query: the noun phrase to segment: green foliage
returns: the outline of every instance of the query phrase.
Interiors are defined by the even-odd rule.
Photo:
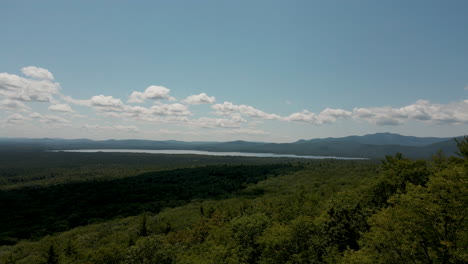
[[[148,236],[147,221],[146,213],[144,213],[142,219],[141,225],[139,230],[138,233],[139,236],[144,236],[142,237]]]
[[[422,160],[418,160],[414,161],[410,159],[403,157],[401,153],[398,153],[394,156],[386,156],[386,160],[383,161],[382,168],[384,172],[384,177],[386,177],[387,182],[392,183],[397,190],[404,190],[407,183],[411,183],[417,185],[423,185],[427,182],[429,173],[426,161]]]
[[[157,263],[166,264],[172,263],[172,256],[169,254],[165,254],[164,250],[164,246],[162,241],[160,237],[156,236],[155,237],[151,237],[139,239],[136,244],[128,248],[126,258],[124,262],[130,264],[144,264]]]
[[[310,217],[300,216],[299,217],[286,224],[275,223],[265,231],[262,237],[260,237],[259,242],[262,248],[262,254],[259,263],[309,263],[316,260],[318,245],[316,238],[318,236],[316,227]]]
[[[365,235],[362,243],[363,249],[348,256],[350,261],[358,263],[464,263],[468,260],[466,253],[468,248],[468,224],[466,218],[468,214],[468,173],[458,168],[452,168],[431,176],[427,187],[411,185],[408,186],[407,193],[395,196],[391,200],[392,206],[384,209],[370,218],[371,231]]]
[[[466,159],[444,157],[440,152],[431,162],[408,159],[399,154],[387,157],[381,165],[366,161],[312,161],[298,165],[232,166],[212,166],[166,172],[151,172],[127,179],[120,179],[112,188],[123,183],[134,191],[118,190],[127,198],[145,195],[145,187],[153,193],[152,184],[164,186],[157,195],[164,191],[171,198],[164,203],[170,204],[181,196],[189,197],[182,205],[153,212],[145,210],[144,214],[83,226],[33,242],[23,241],[11,246],[0,247],[0,263],[11,261],[18,263],[41,263],[47,260],[45,253],[52,243],[61,263],[261,263],[466,263],[468,259],[467,209],[468,197],[468,168]],[[101,192],[106,193],[106,187],[98,185]],[[89,193],[99,198],[95,190]]]
[[[107,247],[100,248],[93,253],[90,258],[91,258],[92,263],[97,264],[117,264],[122,263],[123,260],[124,262],[125,256],[124,254],[125,248],[115,245],[111,245]]]
[[[359,249],[358,241],[360,237],[361,232],[367,231],[368,227],[367,222],[366,224],[367,215],[361,206],[359,204],[349,208],[344,207],[338,208],[332,208],[328,211],[329,219],[325,224],[323,229],[325,241],[325,245],[329,247],[336,247],[341,252],[348,248],[356,250]]]
[[[221,165],[225,164],[238,165],[260,165],[289,162],[298,159],[277,158],[236,157],[222,156],[180,155],[133,153],[107,153],[103,152],[93,153],[53,152],[27,150],[21,151],[0,147],[0,190],[7,190],[27,187],[48,186],[66,183],[117,179],[135,176],[145,172],[150,172],[172,170],[182,168],[191,168],[209,165]]]
[[[49,247],[47,254],[47,261],[44,263],[49,264],[58,264],[58,255],[53,245],[51,244]]]
[[[257,240],[262,235],[264,231],[270,223],[270,219],[266,215],[257,213],[252,215],[246,215],[232,221],[232,231],[235,243],[237,247],[236,251],[241,263],[256,263],[260,257],[261,253],[259,244]]]
[[[468,136],[464,136],[463,139],[459,140],[460,139],[455,139],[455,140],[457,144],[458,151],[456,153],[465,159],[468,159]]]
[[[134,215],[147,211],[157,214],[162,208],[180,206],[193,199],[202,198],[218,198],[226,197],[245,188],[249,184],[253,184],[269,177],[290,171],[294,171],[299,168],[289,164],[264,165],[212,166],[143,173],[137,176],[107,181],[100,181],[78,182],[39,188],[26,188],[0,191],[0,203],[5,206],[0,207],[0,242],[21,238],[33,238],[75,227],[118,217]]]

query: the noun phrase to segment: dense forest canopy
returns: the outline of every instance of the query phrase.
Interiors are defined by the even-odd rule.
[[[16,228],[11,226],[2,231],[3,242],[12,244],[0,246],[0,261],[7,263],[425,263],[468,263],[468,136],[457,141],[458,156],[445,157],[442,152],[427,160],[410,159],[399,153],[386,157],[382,162],[325,160],[304,162],[288,161],[277,163],[263,160],[245,165],[215,165],[155,170],[148,169],[128,176],[66,183],[18,186],[1,190],[1,196],[12,207],[2,212],[2,217],[19,217],[33,208],[44,211],[48,216],[37,223],[34,240],[17,240],[22,237],[10,232]],[[68,208],[68,198],[88,203],[85,207]],[[70,224],[70,213],[76,212],[86,221]],[[33,207],[17,204],[19,200],[28,201],[32,196],[38,199]],[[48,225],[63,228],[58,230],[50,229]],[[16,169],[3,167],[10,173]],[[61,205],[68,210],[57,210]],[[47,201],[42,207],[39,200]]]

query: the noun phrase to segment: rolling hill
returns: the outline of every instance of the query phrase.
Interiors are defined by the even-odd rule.
[[[451,138],[422,137],[406,136],[390,133],[377,133],[360,136],[352,136],[337,138],[329,138],[302,140],[290,143],[275,143],[239,141],[221,142],[188,142],[171,140],[167,141],[137,140],[113,140],[95,141],[87,139],[53,139],[49,138],[39,139],[15,138],[0,138],[0,148],[15,150],[28,149],[55,150],[78,149],[121,149],[196,150],[223,152],[235,152],[268,153],[324,156],[358,157],[375,158],[379,159],[397,152],[401,152],[406,156],[413,158],[427,158],[441,150],[447,155],[454,155],[456,148],[456,142]]]

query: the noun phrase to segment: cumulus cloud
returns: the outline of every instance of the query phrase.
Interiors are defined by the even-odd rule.
[[[408,116],[402,113],[399,109],[395,109],[390,107],[382,107],[378,108],[353,108],[353,118],[357,119],[361,119],[373,124],[385,126],[386,125],[397,125],[402,124],[404,120],[408,118]]]
[[[172,101],[176,100],[175,98],[169,95],[170,91],[168,88],[161,86],[152,85],[145,89],[145,91],[143,92],[134,91],[129,97],[128,101],[126,102],[133,103],[140,103],[144,101],[146,99],[159,100],[163,100],[163,99]]]
[[[216,111],[217,115],[231,116],[237,113],[248,116],[254,118],[261,119],[274,120],[278,120],[282,118],[278,115],[274,114],[270,114],[262,111],[251,106],[245,105],[236,105],[231,102],[225,102],[222,104],[216,104],[211,107]]]
[[[215,101],[215,97],[211,96],[211,97],[206,94],[207,93],[201,93],[197,95],[191,95],[189,96],[185,99],[182,101],[185,103],[193,105],[200,104],[213,104]]]
[[[312,113],[307,110],[301,111],[303,112],[294,113],[289,116],[285,118],[286,121],[301,122],[309,123],[315,125],[320,125],[334,123],[337,119],[341,119],[350,118],[352,115],[352,113],[346,110],[338,109],[327,108],[318,114]]]
[[[22,102],[20,101],[8,99],[3,99],[5,100],[0,100],[0,109],[12,112],[28,112],[32,109],[31,108]]]
[[[62,99],[67,102],[73,104],[83,106],[90,106],[90,100],[83,100],[75,99],[70,96],[61,95]]]
[[[129,103],[140,103],[144,102],[145,98],[144,93],[135,91],[128,97],[130,98],[126,101]]]
[[[32,112],[34,113],[30,113],[29,116],[28,120],[33,119],[34,119],[42,123],[51,124],[56,124],[54,125],[61,124],[65,124],[70,123],[70,121],[66,119],[59,116],[51,115],[42,115],[36,112]]]
[[[53,76],[48,70],[31,66],[22,69],[24,74],[28,77],[33,77],[31,78],[26,78],[14,74],[4,73],[0,73],[0,96],[10,99],[23,101],[27,101],[48,102],[53,100],[53,95],[58,93],[60,88],[59,83],[53,81]]]
[[[192,120],[191,119],[190,125],[193,126],[207,128],[238,128],[242,125],[240,124],[247,122],[246,120],[242,118],[239,114],[237,114],[228,119],[229,118],[214,118],[204,117]]]
[[[385,107],[359,108],[354,108],[352,112],[340,109],[327,108],[318,114],[313,113],[306,110],[302,112],[292,114],[283,119],[287,121],[304,122],[316,125],[328,124],[333,123],[339,119],[343,119],[352,118],[356,120],[364,120],[370,123],[382,126],[393,126],[402,124],[408,120],[412,120],[424,122],[430,122],[440,124],[459,124],[468,123],[468,100],[446,104],[435,104],[425,100],[419,100],[413,104],[399,108]]]
[[[42,80],[47,80],[51,81],[55,79],[54,78],[51,72],[46,69],[33,66],[29,66],[27,67],[23,67],[21,70],[24,75],[28,77],[34,78]]]
[[[121,100],[112,96],[98,95],[96,96],[92,96],[90,99],[86,100],[81,100],[73,99],[72,97],[68,96],[62,96],[62,97],[66,102],[82,106],[86,106],[95,108],[96,110],[103,111],[122,111],[124,107],[125,106]]]
[[[51,115],[43,115],[33,112],[36,106],[28,102],[50,102],[49,111],[67,113],[67,117],[75,117],[79,116],[71,106],[76,105],[93,108],[100,116],[117,118],[124,122],[168,123],[181,127],[202,128],[226,128],[211,130],[215,134],[221,131],[229,134],[265,135],[269,133],[257,129],[259,123],[269,120],[288,122],[300,122],[315,125],[330,124],[342,119],[350,119],[362,121],[381,126],[393,126],[413,121],[435,124],[451,125],[468,124],[468,100],[464,100],[445,104],[439,104],[424,100],[419,100],[412,104],[400,107],[357,107],[351,110],[327,108],[320,112],[313,113],[307,110],[283,116],[272,113],[268,113],[248,105],[237,105],[231,102],[227,102],[215,104],[215,97],[202,93],[188,96],[178,104],[173,102],[165,104],[158,102],[149,107],[124,103],[121,99],[108,95],[96,95],[84,100],[75,99],[60,92],[61,87],[55,80],[53,74],[46,69],[33,66],[21,68],[21,75],[5,73],[0,73],[0,109],[11,115],[2,120],[7,125],[17,124],[26,121],[56,126],[70,125],[70,121],[59,116]],[[133,91],[126,102],[131,103],[140,103],[146,100],[176,100],[170,94],[171,90],[165,87],[153,85],[148,87],[143,91]],[[193,114],[188,107],[198,104],[212,104],[213,113],[192,119]],[[139,132],[138,128],[133,126],[119,125],[98,126],[100,130],[130,132]],[[61,96],[61,102],[54,100],[54,96]],[[292,104],[288,99],[285,104]],[[190,129],[181,133],[187,134]],[[243,128],[248,123],[248,128]],[[463,89],[468,90],[468,86]]]
[[[90,101],[90,105],[96,107],[101,108],[107,110],[118,110],[122,109],[124,105],[120,99],[114,98],[111,96],[97,95],[99,96],[95,96],[91,97]]]
[[[188,110],[187,106],[180,104],[176,103],[174,104],[165,104],[152,106],[150,109],[150,113],[154,115],[167,116],[188,116],[192,113]]]
[[[70,113],[74,112],[72,108],[69,105],[65,104],[53,104],[55,105],[51,105],[47,108],[51,111],[62,112],[66,112]]]
[[[10,124],[16,124],[21,123],[25,121],[30,120],[29,118],[17,113],[15,114],[9,115],[5,120],[4,122]]]
[[[430,122],[440,124],[468,124],[468,100],[446,104],[435,104],[425,100],[418,100],[413,104],[399,108],[384,107],[366,108],[357,108],[353,109],[353,117],[356,119],[363,119],[371,123],[379,125],[398,125],[410,120],[414,120],[424,122]]]

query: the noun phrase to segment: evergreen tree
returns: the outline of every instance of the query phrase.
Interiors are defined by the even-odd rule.
[[[147,219],[146,214],[143,214],[143,216],[142,220],[138,234],[140,236],[144,237],[148,235],[147,224]]]
[[[58,255],[56,251],[55,250],[54,246],[51,244],[48,250],[47,257],[47,264],[58,264]]]
[[[460,140],[456,139],[455,140],[457,144],[458,150],[456,153],[461,156],[465,158],[466,159],[468,159],[468,136],[464,136],[463,139]]]

